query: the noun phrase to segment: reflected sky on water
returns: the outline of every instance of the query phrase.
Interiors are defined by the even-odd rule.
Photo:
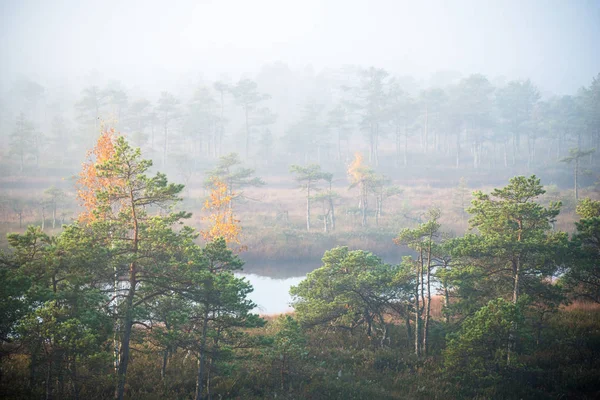
[[[303,280],[306,276],[283,278],[274,278],[252,274],[239,274],[247,279],[255,289],[249,296],[259,307],[254,311],[263,314],[278,314],[294,310],[289,305],[291,298],[289,294],[289,290],[291,286],[296,285]]]

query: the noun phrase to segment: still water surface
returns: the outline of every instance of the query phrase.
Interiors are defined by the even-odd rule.
[[[293,263],[262,262],[260,261],[251,262],[244,265],[244,272],[237,275],[245,277],[252,285],[255,290],[248,296],[259,306],[253,311],[260,314],[278,314],[288,312],[294,310],[290,306],[291,298],[289,291],[290,287],[297,285],[304,279],[308,273],[320,267],[323,263],[319,260],[302,260],[305,262]],[[405,253],[401,252],[400,256],[396,257],[391,260],[383,260],[393,264],[395,260],[401,259],[401,255],[408,255],[412,254],[408,251]]]
[[[253,274],[245,274],[238,274],[244,277],[252,284],[254,290],[248,297],[259,306],[254,311],[260,314],[278,314],[293,310],[289,304],[291,300],[289,293],[290,286],[296,285],[303,280],[305,276],[282,278],[274,278]]]

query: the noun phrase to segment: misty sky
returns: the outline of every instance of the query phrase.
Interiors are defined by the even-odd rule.
[[[194,1],[114,0],[95,1],[37,0],[0,0],[0,68],[3,82],[26,75],[40,81],[81,77],[95,69],[108,78],[120,79],[132,84],[154,83],[159,75],[171,79],[178,75],[191,74],[213,80],[224,75],[236,80],[242,74],[254,74],[266,63],[282,61],[295,69],[310,65],[317,71],[327,67],[335,68],[348,64],[383,67],[396,74],[410,74],[422,79],[439,70],[457,70],[464,74],[480,72],[491,77],[530,78],[544,89],[560,94],[572,93],[600,72],[600,0],[445,1],[355,0],[198,0]]]

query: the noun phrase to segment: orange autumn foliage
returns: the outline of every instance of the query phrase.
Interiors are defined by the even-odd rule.
[[[115,142],[118,136],[112,128],[102,132],[94,148],[86,153],[86,161],[82,164],[82,168],[77,181],[78,188],[77,195],[79,201],[83,209],[78,218],[79,222],[88,223],[93,221],[98,217],[93,213],[98,207],[97,191],[104,190],[121,183],[117,178],[100,176],[97,165],[105,162],[111,159],[115,153]]]
[[[212,240],[218,237],[223,237],[227,243],[235,243],[240,244],[240,235],[242,230],[238,220],[234,218],[233,212],[230,206],[232,199],[236,194],[234,193],[228,193],[228,186],[217,178],[212,178],[212,185],[213,189],[209,198],[205,202],[203,209],[211,212],[211,215],[202,218],[211,222],[208,230],[201,232],[202,237],[208,241]]]
[[[351,179],[351,183],[356,183],[361,181],[364,177],[364,171],[365,167],[363,163],[363,157],[361,153],[357,152],[356,151],[354,159],[348,168],[348,173]]]

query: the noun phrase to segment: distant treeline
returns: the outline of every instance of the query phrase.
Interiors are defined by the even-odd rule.
[[[412,78],[391,75],[383,69],[350,67],[310,74],[293,72],[281,63],[266,67],[255,79],[242,79],[237,82],[202,82],[170,92],[157,90],[149,96],[149,89],[129,88],[126,83],[94,79],[78,93],[28,80],[17,81],[1,98],[0,130],[4,143],[3,167],[7,175],[35,174],[37,169],[60,168],[76,170],[86,148],[90,148],[101,127],[114,127],[155,159],[162,168],[186,176],[210,167],[215,159],[231,152],[237,152],[254,167],[269,170],[276,166],[317,163],[329,168],[348,164],[357,150],[363,152],[371,165],[388,169],[425,166],[448,169],[534,171],[541,166],[553,166],[573,149],[581,152],[600,147],[600,74],[574,95],[546,96],[529,80],[507,82],[478,75],[447,74],[433,86],[423,87]],[[580,162],[597,168],[596,155],[590,154]]]

